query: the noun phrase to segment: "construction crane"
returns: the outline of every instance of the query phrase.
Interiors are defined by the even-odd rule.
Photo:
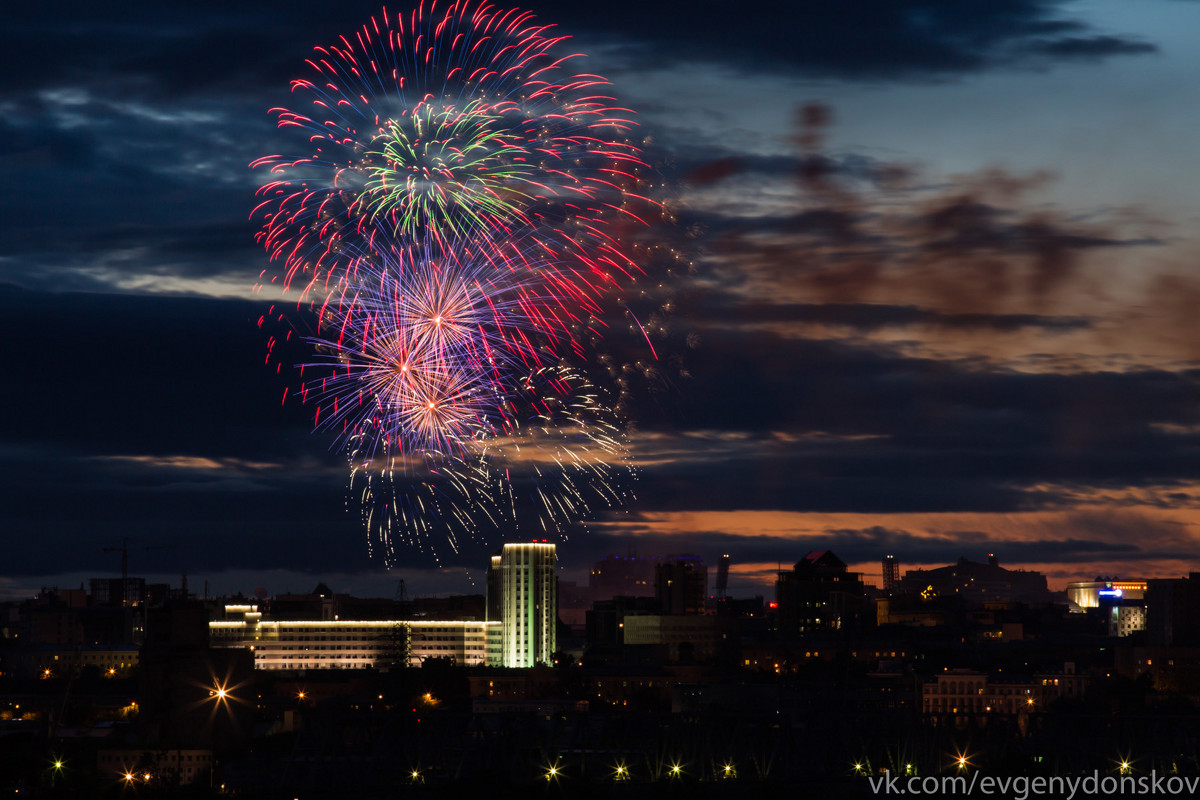
[[[121,566],[122,576],[122,607],[127,607],[128,603],[128,537],[123,537],[123,543],[121,547],[107,547],[103,548],[103,552],[121,552],[122,556]]]
[[[128,607],[129,603],[129,577],[128,566],[129,550],[128,545],[129,537],[123,537],[122,546],[118,547],[104,547],[102,552],[118,552],[122,553],[121,566],[121,577],[122,607]],[[174,549],[178,545],[170,544],[141,547],[141,551],[147,551],[165,549]]]

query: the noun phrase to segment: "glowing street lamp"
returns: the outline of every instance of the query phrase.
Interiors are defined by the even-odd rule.
[[[671,765],[669,773],[671,778],[675,779],[680,777],[682,769],[681,765],[676,763]]]

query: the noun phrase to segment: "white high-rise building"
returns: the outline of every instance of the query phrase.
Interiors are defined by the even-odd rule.
[[[498,610],[501,624],[502,666],[516,668],[530,667],[541,664],[550,665],[556,648],[557,608],[556,544],[543,542],[505,544],[498,556],[492,558],[487,584],[489,617]]]

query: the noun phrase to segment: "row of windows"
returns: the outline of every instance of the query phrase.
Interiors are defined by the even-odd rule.
[[[373,636],[297,635],[288,635],[287,639],[293,641],[371,641],[387,635],[386,631],[376,631]],[[426,640],[447,641],[453,641],[463,639],[482,639],[486,636],[481,632],[475,632],[465,635],[461,632],[446,631],[457,635],[443,636],[431,635],[422,631],[413,631],[411,635],[415,638],[422,638]],[[229,633],[213,631],[216,638],[240,638],[241,632]]]
[[[256,635],[251,636],[249,632],[215,630],[212,637],[214,641],[281,642],[338,642],[357,643],[363,646],[368,646],[390,637],[383,635],[369,636],[294,636],[278,637],[269,635],[265,640]],[[414,641],[485,642],[488,637],[483,632],[445,636],[424,634],[420,632],[414,632],[410,638]]]
[[[375,660],[366,660],[351,663],[344,660],[313,660],[286,661],[280,660],[256,662],[256,668],[265,670],[328,669],[362,669],[369,668],[375,665]],[[468,665],[484,664],[486,660],[481,657],[477,659],[468,658],[464,663]],[[415,666],[420,664],[420,658],[414,658],[411,663]]]

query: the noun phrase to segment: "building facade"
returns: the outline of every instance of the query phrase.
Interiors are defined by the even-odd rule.
[[[882,589],[885,595],[890,596],[896,593],[900,580],[899,569],[899,565],[894,555],[886,555],[882,561]]]
[[[212,647],[247,648],[253,652],[255,669],[276,670],[379,668],[394,666],[418,666],[429,658],[451,659],[456,665],[473,666],[497,665],[499,661],[500,626],[498,622],[442,620],[264,620],[257,611],[247,611],[227,606],[227,616],[240,614],[242,618],[209,622]]]
[[[1023,681],[998,681],[985,673],[968,669],[951,669],[922,685],[922,706],[925,714],[944,716],[958,716],[988,714],[1015,714],[1044,711],[1049,704],[1061,698],[1079,698],[1084,695],[1091,681],[1090,676],[1076,673],[1074,662],[1066,662],[1061,672],[1036,673],[1031,679]]]
[[[638,597],[654,596],[655,567],[663,560],[659,557],[642,557],[630,555],[625,557],[619,556],[610,556],[592,565],[589,577],[589,592],[593,601],[604,600],[619,596]]]
[[[860,573],[848,573],[846,564],[830,551],[812,551],[794,565],[793,570],[778,573],[776,584],[776,596],[779,632],[785,638],[812,634],[820,631],[841,630],[860,626],[869,614]]]
[[[980,605],[991,602],[1049,603],[1056,599],[1055,594],[1049,591],[1046,578],[1041,572],[1022,570],[1011,570],[1000,566],[995,554],[988,554],[987,563],[971,561],[961,556],[955,564],[940,568],[908,570],[899,586],[905,593],[925,597],[957,597],[970,605]]]
[[[1148,583],[1144,580],[1111,580],[1099,579],[1094,581],[1073,582],[1068,584],[1066,590],[1071,612],[1079,613],[1106,604],[1112,605],[1122,601],[1144,600]]]
[[[656,565],[655,570],[655,595],[662,613],[668,615],[701,614],[705,612],[707,593],[707,569],[700,557],[693,555],[678,555]]]
[[[493,557],[487,578],[489,618],[495,609],[499,609],[501,636],[501,666],[518,668],[552,664],[557,645],[557,562],[556,545],[546,542],[506,543],[497,557]]]
[[[644,614],[625,616],[621,624],[624,645],[654,645],[662,648],[665,659],[670,662],[710,660],[717,655],[731,628],[730,619],[713,615],[681,615]]]

